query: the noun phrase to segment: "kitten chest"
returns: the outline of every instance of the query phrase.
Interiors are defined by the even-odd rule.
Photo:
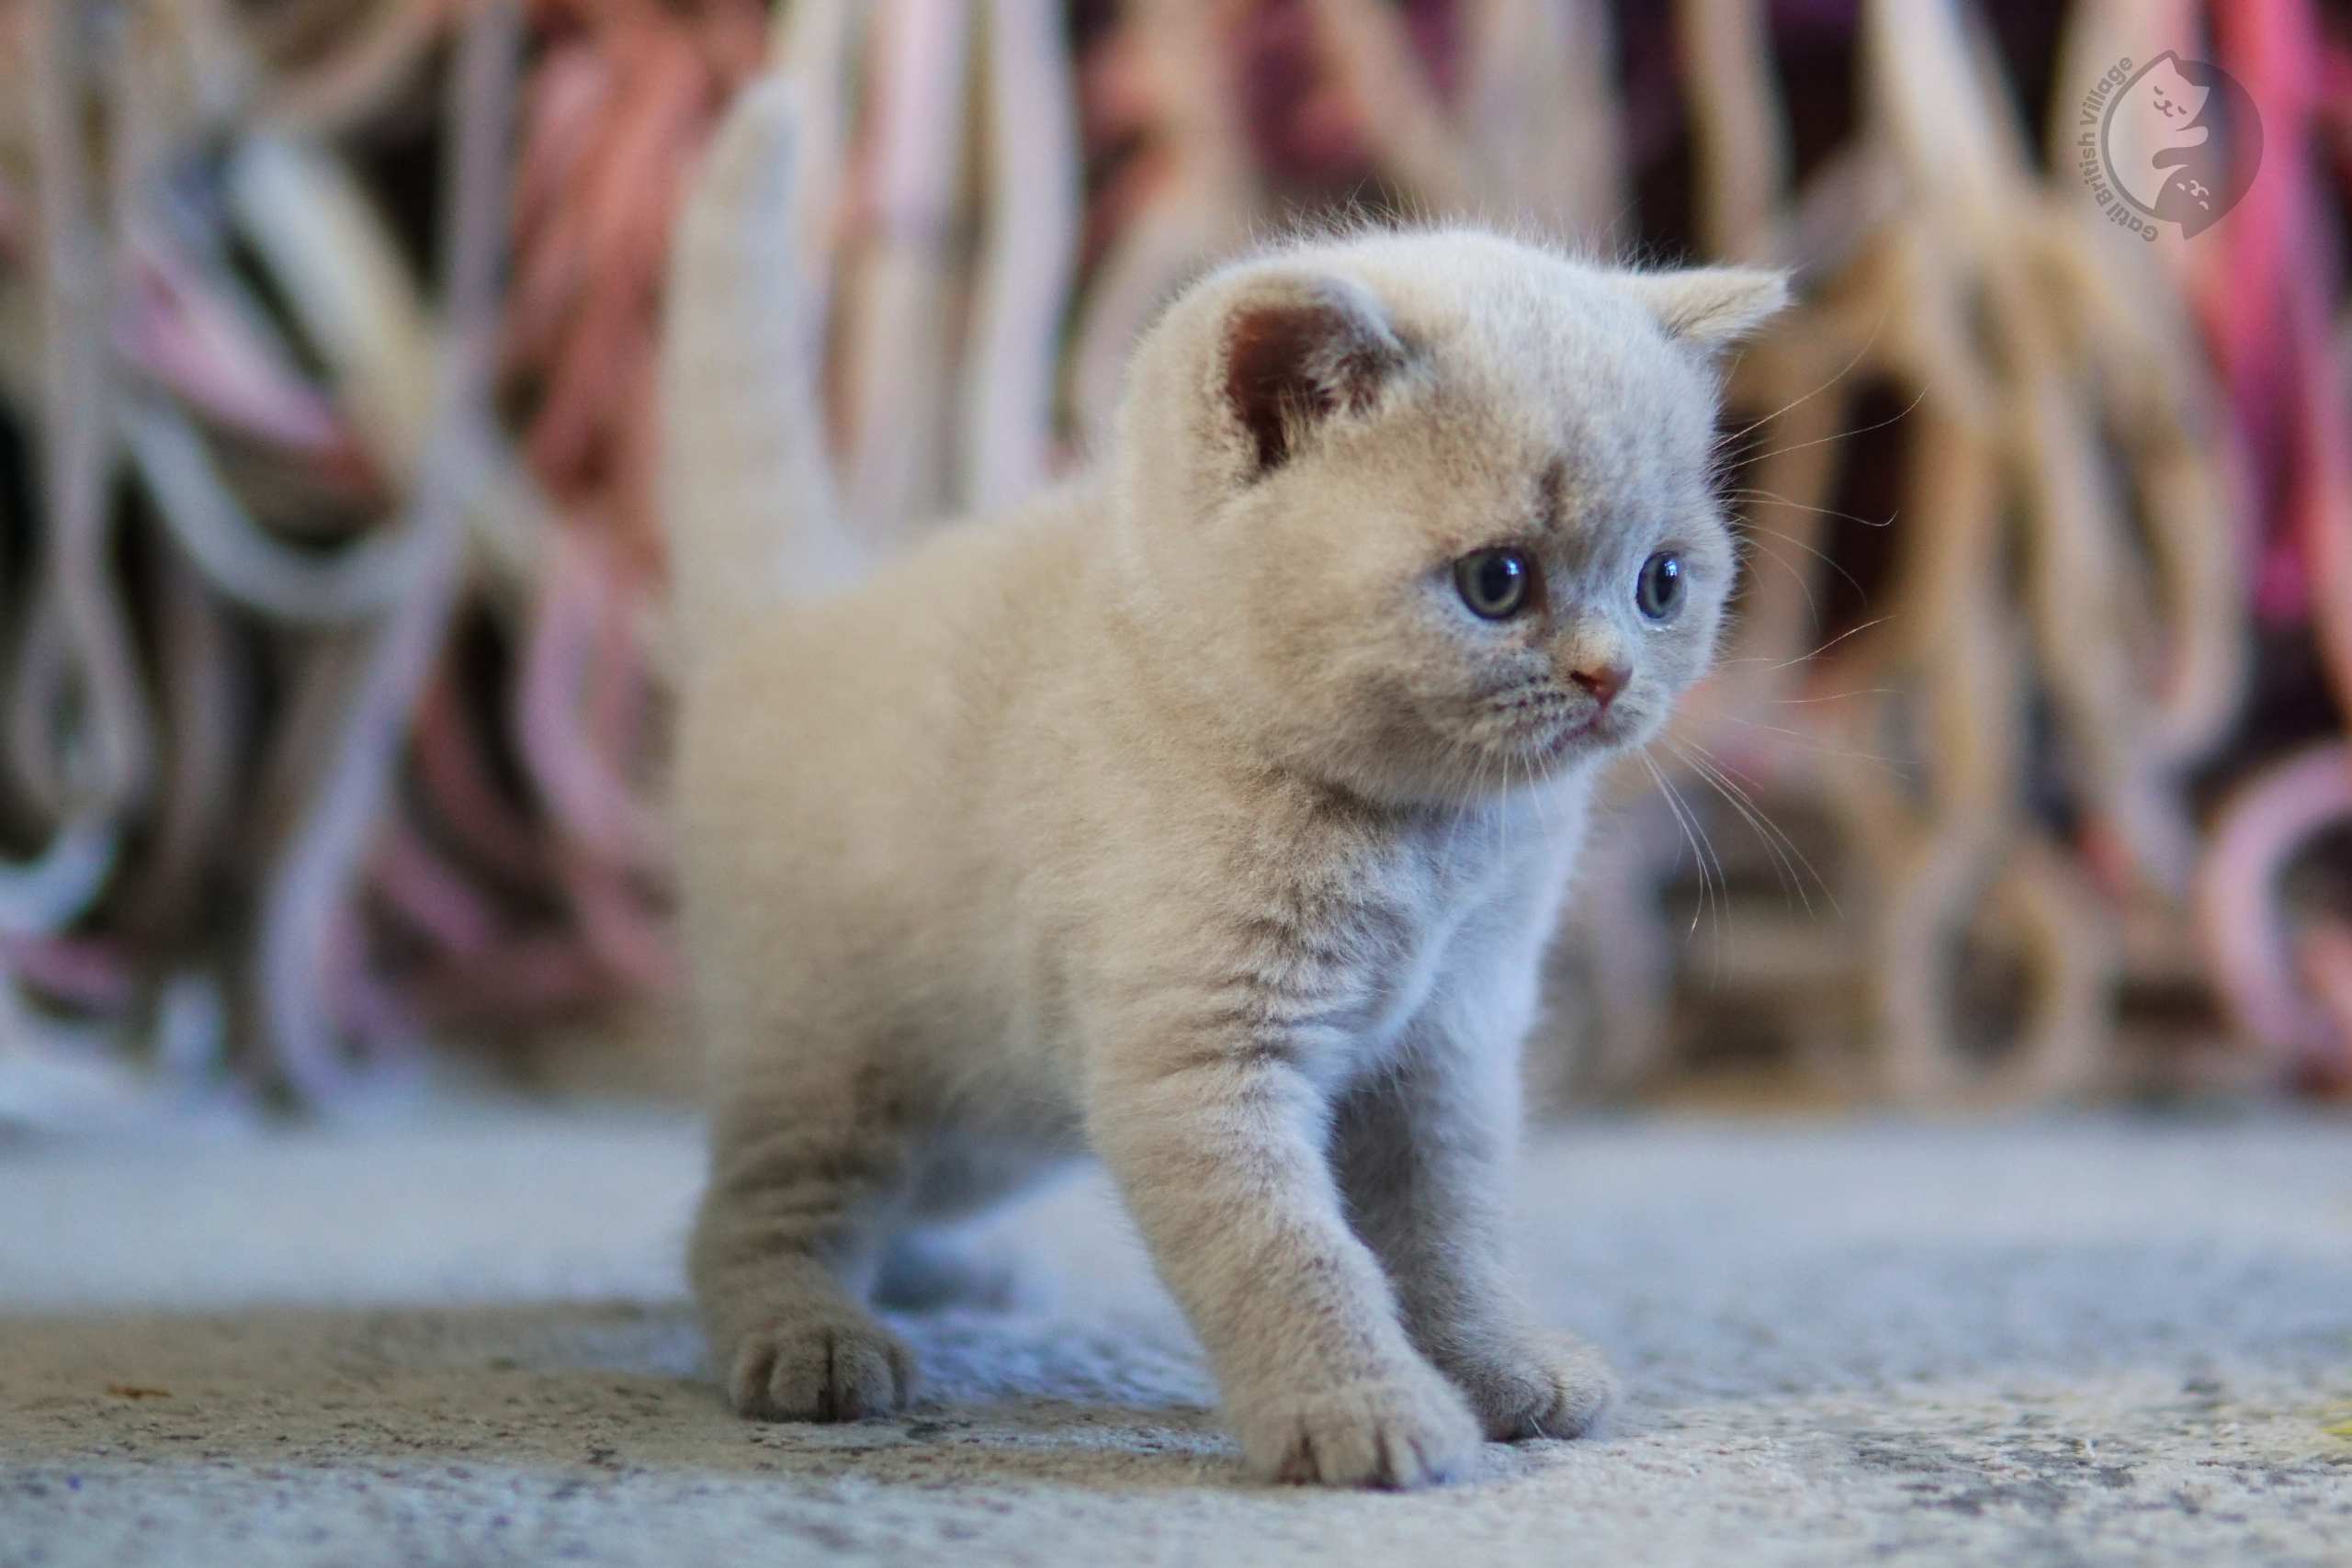
[[[1285,1039],[1315,1077],[1335,1083],[1377,1068],[1409,1040],[1415,1021],[1441,998],[1464,999],[1474,1008],[1487,991],[1512,1009],[1541,948],[1565,859],[1542,843],[1510,843],[1483,822],[1475,828],[1446,824],[1379,842],[1351,844],[1304,874],[1272,882],[1241,922],[1238,943],[1246,988],[1255,993],[1244,1012]]]

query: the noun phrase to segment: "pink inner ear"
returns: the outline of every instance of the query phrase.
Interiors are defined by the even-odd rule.
[[[1359,412],[1371,404],[1382,376],[1396,357],[1396,345],[1344,308],[1323,301],[1246,309],[1235,317],[1228,340],[1227,392],[1235,411],[1254,442],[1259,473],[1271,470],[1290,457],[1300,436],[1341,405]]]

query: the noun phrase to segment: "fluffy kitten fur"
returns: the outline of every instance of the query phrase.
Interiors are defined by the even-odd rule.
[[[894,1246],[1006,1192],[1044,1162],[1081,1145],[1101,1156],[1208,1355],[1250,1467],[1262,1477],[1408,1486],[1464,1472],[1482,1440],[1582,1432],[1613,1392],[1596,1351],[1532,1329],[1510,1281],[1505,1195],[1519,1114],[1517,1056],[1599,764],[1651,736],[1709,659],[1735,560],[1710,480],[1719,346],[1779,306],[1781,279],[1746,272],[1624,274],[1469,230],[1383,234],[1266,251],[1191,287],[1137,347],[1105,470],[1010,514],[961,525],[823,603],[789,604],[774,569],[791,553],[717,501],[713,473],[772,412],[740,406],[784,341],[714,299],[778,263],[789,115],[766,88],[731,126],[681,242],[670,378],[674,544],[686,640],[676,799],[686,935],[716,1102],[711,1173],[689,1260],[715,1362],[739,1411],[769,1419],[850,1419],[899,1407],[914,1381],[909,1352],[864,1304]],[[1542,582],[1528,614],[1485,621],[1464,605],[1453,563],[1506,545],[1534,558]],[[1657,550],[1679,552],[1689,590],[1662,623],[1637,609],[1636,574]],[[772,503],[796,531],[824,530],[821,481],[804,466]]]

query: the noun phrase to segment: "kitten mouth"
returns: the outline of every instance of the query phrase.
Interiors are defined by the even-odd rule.
[[[1535,749],[1537,757],[1544,761],[1556,761],[1580,741],[1592,738],[1605,744],[1610,739],[1607,709],[1600,709],[1576,721],[1537,745]]]
[[[1622,739],[1622,728],[1611,707],[1582,703],[1564,694],[1543,693],[1523,696],[1506,705],[1521,733],[1514,738],[1515,749],[1527,763],[1539,767],[1560,762],[1579,749],[1606,750]],[[1577,717],[1562,723],[1562,709],[1578,705],[1585,709]]]
[[[1597,714],[1592,716],[1575,724],[1555,739],[1551,748],[1555,753],[1576,742],[1589,738],[1606,739],[1606,714]]]

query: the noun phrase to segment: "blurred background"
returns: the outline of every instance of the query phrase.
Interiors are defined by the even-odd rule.
[[[805,116],[796,329],[822,367],[822,433],[858,525],[894,540],[1054,481],[1098,449],[1127,345],[1174,288],[1253,238],[1329,219],[1475,218],[1646,265],[1725,259],[1794,268],[1802,300],[1732,367],[1724,474],[1749,553],[1721,670],[1620,781],[1555,962],[1554,1018],[1530,1067],[1552,1106],[1660,1098],[1754,1107],[2252,1099],[2352,1089],[2352,776],[2339,705],[2352,678],[2352,334],[2341,259],[2352,173],[2352,7],[2260,0],[0,0],[0,1127],[147,1116],[228,1120],[392,1102],[438,1076],[572,1089],[687,1090],[662,805],[666,650],[655,384],[670,225],[731,96],[767,69],[795,80]],[[2127,216],[2084,138],[2132,74],[2165,52],[2218,65],[2204,169],[2238,199],[2211,226]]]

